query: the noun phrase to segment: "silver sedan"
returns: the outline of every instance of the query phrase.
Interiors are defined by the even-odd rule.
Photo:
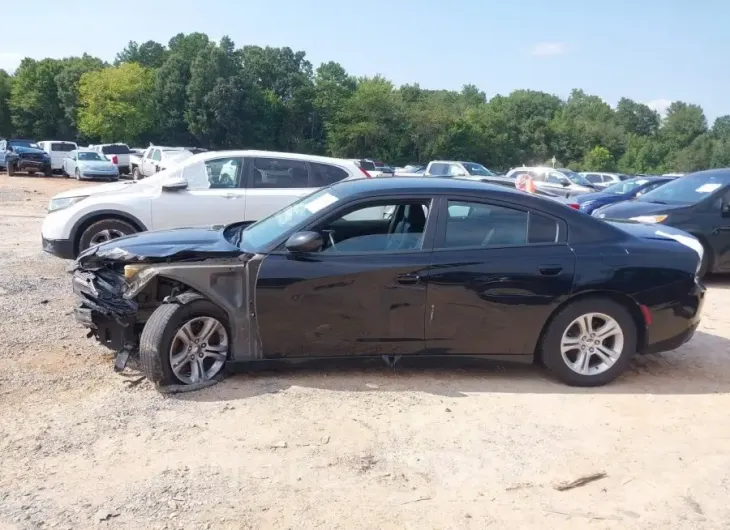
[[[75,150],[70,152],[63,162],[62,169],[63,173],[68,177],[73,176],[78,180],[85,179],[98,179],[119,180],[119,169],[110,161],[97,152],[90,150]]]

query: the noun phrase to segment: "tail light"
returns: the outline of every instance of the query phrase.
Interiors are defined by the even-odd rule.
[[[569,203],[568,206],[574,209],[579,210],[580,207],[578,203]]]
[[[372,177],[366,170],[359,166],[358,165],[358,169],[364,174],[366,178],[372,178]]]
[[[115,155],[113,155],[111,159],[112,163],[116,165],[118,164],[118,157]]]

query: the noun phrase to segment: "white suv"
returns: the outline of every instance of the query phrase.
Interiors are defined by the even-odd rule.
[[[146,230],[155,230],[259,220],[319,188],[344,179],[370,177],[352,161],[309,155],[260,151],[224,151],[197,154],[142,181],[127,181],[68,190],[52,198],[42,228],[42,242],[44,250],[59,257],[71,259],[90,246],[122,236]]]

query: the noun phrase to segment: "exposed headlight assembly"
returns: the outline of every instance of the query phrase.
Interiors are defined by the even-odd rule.
[[[48,211],[49,213],[67,208],[88,197],[86,196],[82,196],[78,197],[74,197],[56,198],[50,200],[48,207]]]

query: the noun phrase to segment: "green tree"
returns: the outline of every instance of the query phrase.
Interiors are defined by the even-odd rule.
[[[715,120],[711,131],[715,138],[722,139],[726,139],[730,138],[730,115],[725,115],[719,117]]]
[[[165,61],[167,54],[166,48],[161,44],[151,40],[141,44],[131,40],[126,47],[120,52],[116,56],[114,64],[117,66],[125,62],[135,62],[145,67],[152,68],[159,68]]]
[[[79,84],[79,130],[86,136],[99,138],[103,142],[125,141],[129,143],[136,143],[154,128],[150,100],[154,84],[154,74],[152,70],[143,67],[137,63],[131,62],[117,66],[83,74]]]
[[[616,113],[617,122],[629,133],[644,136],[650,136],[657,133],[660,123],[660,117],[658,113],[644,104],[639,103],[627,98],[621,98],[617,104]]]
[[[44,59],[39,61],[27,57],[21,63],[14,76],[9,104],[13,125],[17,135],[32,138],[53,138],[62,137],[68,135],[68,129],[63,110],[60,103],[55,78],[62,69],[62,62],[54,59]]]
[[[668,108],[666,117],[660,132],[662,139],[671,150],[679,150],[688,146],[698,137],[708,131],[706,119],[702,110],[698,105],[689,104],[675,100]]]
[[[11,95],[13,78],[4,70],[0,69],[0,137],[8,137],[13,135],[13,127],[11,117],[11,113],[9,104]]]
[[[614,171],[616,166],[614,158],[608,150],[602,146],[596,146],[587,153],[583,162],[582,168],[587,171]]]
[[[61,108],[63,112],[64,124],[62,128],[68,133],[64,136],[71,138],[75,138],[78,133],[78,86],[81,76],[85,73],[100,70],[106,65],[101,59],[85,54],[81,57],[75,57],[64,59],[62,62],[60,71],[55,77],[59,102]]]

